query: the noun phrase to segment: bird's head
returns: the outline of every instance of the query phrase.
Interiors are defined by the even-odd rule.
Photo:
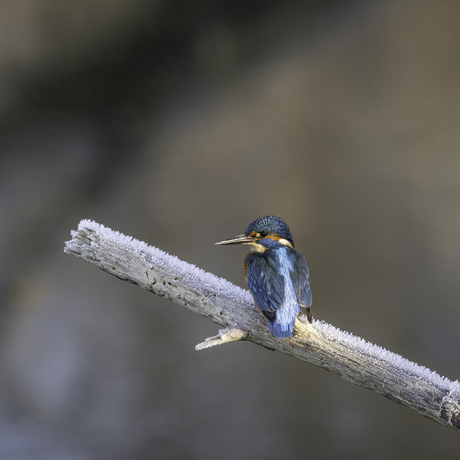
[[[245,244],[253,245],[256,248],[261,249],[260,246],[262,246],[266,249],[273,246],[273,242],[294,248],[293,238],[289,228],[282,218],[274,216],[266,216],[256,220],[249,225],[244,234],[237,236],[233,238],[215,243],[215,244],[220,245]]]

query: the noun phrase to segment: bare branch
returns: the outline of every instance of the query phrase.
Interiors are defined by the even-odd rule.
[[[220,330],[218,335],[208,338],[203,342],[195,346],[196,350],[201,350],[226,343],[234,342],[241,340],[249,334],[239,329],[231,328],[225,328],[227,329]]]
[[[427,417],[460,432],[460,384],[443,377],[398,355],[372,344],[321,321],[314,320],[312,325],[302,319],[297,321],[293,336],[287,339],[279,339],[270,334],[267,326],[256,310],[249,292],[147,244],[121,234],[89,220],[82,220],[77,231],[72,231],[72,240],[66,243],[65,252],[77,256],[98,266],[103,270],[125,281],[135,284],[160,296],[165,297],[186,308],[207,317],[224,328],[215,336],[196,346],[198,350],[233,341],[247,340],[270,349],[285,353],[328,370],[357,385],[378,393]]]

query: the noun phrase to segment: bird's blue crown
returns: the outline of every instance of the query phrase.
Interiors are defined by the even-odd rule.
[[[272,235],[274,234],[290,242],[294,248],[293,237],[291,233],[289,228],[282,218],[274,216],[265,216],[257,219],[249,225],[245,233],[246,236],[248,236],[253,232],[261,234],[264,233],[268,235]]]

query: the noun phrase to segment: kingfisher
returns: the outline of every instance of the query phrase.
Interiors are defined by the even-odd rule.
[[[249,225],[244,234],[214,244],[219,245],[228,245],[245,244],[250,245],[250,251],[244,260],[244,271],[248,286],[256,306],[260,312],[268,321],[269,329],[272,334],[280,338],[286,338],[292,335],[297,316],[302,313],[306,315],[309,322],[312,322],[310,307],[312,303],[309,268],[305,259],[294,247],[293,237],[289,228],[282,218],[274,216],[265,216],[257,219]]]

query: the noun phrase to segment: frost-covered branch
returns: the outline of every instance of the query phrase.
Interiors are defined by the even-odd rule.
[[[77,231],[72,231],[72,240],[66,243],[65,252],[77,256],[98,266],[103,270],[125,281],[132,283],[207,317],[224,328],[215,336],[196,346],[199,350],[224,343],[242,340],[248,340],[270,349],[285,353],[328,370],[359,386],[372,390],[431,419],[460,431],[460,384],[443,377],[400,356],[320,321],[314,320],[312,324],[298,320],[292,337],[288,339],[279,339],[270,334],[266,323],[257,312],[249,292],[147,244],[109,229],[90,220],[82,220]]]

